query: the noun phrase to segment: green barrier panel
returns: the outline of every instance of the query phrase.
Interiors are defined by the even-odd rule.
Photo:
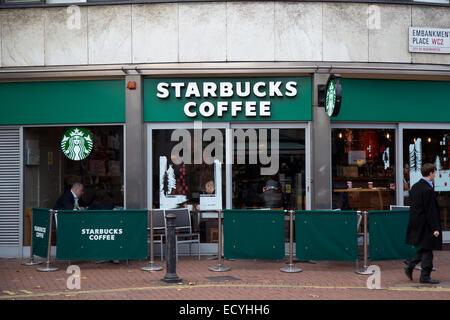
[[[47,258],[48,250],[48,245],[50,226],[50,209],[36,208],[32,208],[33,226],[32,234],[33,240],[33,254],[43,258]]]
[[[280,210],[224,210],[224,257],[227,259],[250,259],[273,260],[284,259],[285,255],[284,226],[284,212]]]
[[[121,260],[146,259],[148,252],[148,246],[147,242],[148,236],[148,214],[147,210],[106,210],[98,211],[95,210],[91,211],[58,211],[57,220],[57,249],[56,258],[60,260]]]
[[[369,222],[368,226],[369,230],[369,256],[371,261],[384,260],[391,260],[408,259],[412,257],[416,254],[417,250],[414,246],[409,245],[405,243],[407,227],[409,219],[409,210],[400,210],[396,211],[379,211],[369,212]]]
[[[357,216],[356,211],[327,211],[296,211],[295,218],[295,228],[296,258],[300,260],[351,261],[356,261],[358,257],[357,228]]]

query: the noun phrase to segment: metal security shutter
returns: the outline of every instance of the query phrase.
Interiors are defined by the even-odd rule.
[[[0,247],[16,247],[20,245],[20,238],[21,230],[20,225],[21,219],[20,200],[21,202],[20,187],[20,128],[0,128]]]

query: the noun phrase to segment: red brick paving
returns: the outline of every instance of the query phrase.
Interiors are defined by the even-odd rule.
[[[36,272],[37,266],[22,266],[19,259],[0,259],[0,300],[139,300],[143,299],[160,300],[317,300],[325,299],[340,300],[371,300],[375,299],[392,300],[450,300],[450,251],[436,251],[434,263],[437,270],[432,273],[432,277],[440,280],[441,284],[436,286],[420,285],[417,280],[421,271],[415,270],[413,283],[403,274],[403,261],[385,261],[369,263],[380,266],[381,272],[381,290],[369,290],[366,285],[369,276],[355,274],[356,264],[349,262],[318,261],[314,264],[298,262],[294,265],[303,269],[300,273],[282,273],[279,269],[288,265],[283,261],[268,261],[246,260],[224,261],[224,265],[232,269],[227,272],[212,272],[208,268],[217,265],[217,260],[209,260],[204,255],[199,262],[196,257],[180,257],[177,267],[177,274],[183,281],[179,284],[168,284],[160,280],[165,276],[165,263],[156,260],[155,264],[164,267],[163,271],[153,272],[142,271],[141,267],[148,265],[148,261],[123,261],[118,265],[110,263],[99,264],[89,261],[71,261],[81,269],[81,290],[68,290],[66,284],[67,279],[70,275],[65,272],[69,262],[59,260],[51,264],[61,269],[55,272]],[[234,277],[236,280],[212,281],[208,277]]]

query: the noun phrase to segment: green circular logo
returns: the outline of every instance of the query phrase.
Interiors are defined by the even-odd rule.
[[[334,117],[338,115],[340,110],[342,99],[342,87],[339,80],[341,78],[340,75],[331,75],[328,80],[327,85],[325,104],[325,110],[329,117]]]
[[[77,161],[85,159],[91,152],[93,147],[93,142],[92,137],[88,130],[81,128],[71,128],[65,132],[61,141],[61,148],[66,157],[72,160]]]
[[[331,117],[333,115],[336,101],[336,88],[335,83],[332,79],[329,83],[327,90],[326,97],[326,110],[327,114]]]

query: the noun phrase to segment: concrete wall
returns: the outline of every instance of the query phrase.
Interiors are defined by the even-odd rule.
[[[85,6],[68,12],[66,7],[14,9],[0,10],[0,67],[113,64],[179,62],[294,61],[388,62],[405,63],[450,64],[450,54],[408,53],[408,26],[450,27],[450,9],[446,7],[354,3],[288,2],[263,1],[247,3],[239,2],[182,3]]]

